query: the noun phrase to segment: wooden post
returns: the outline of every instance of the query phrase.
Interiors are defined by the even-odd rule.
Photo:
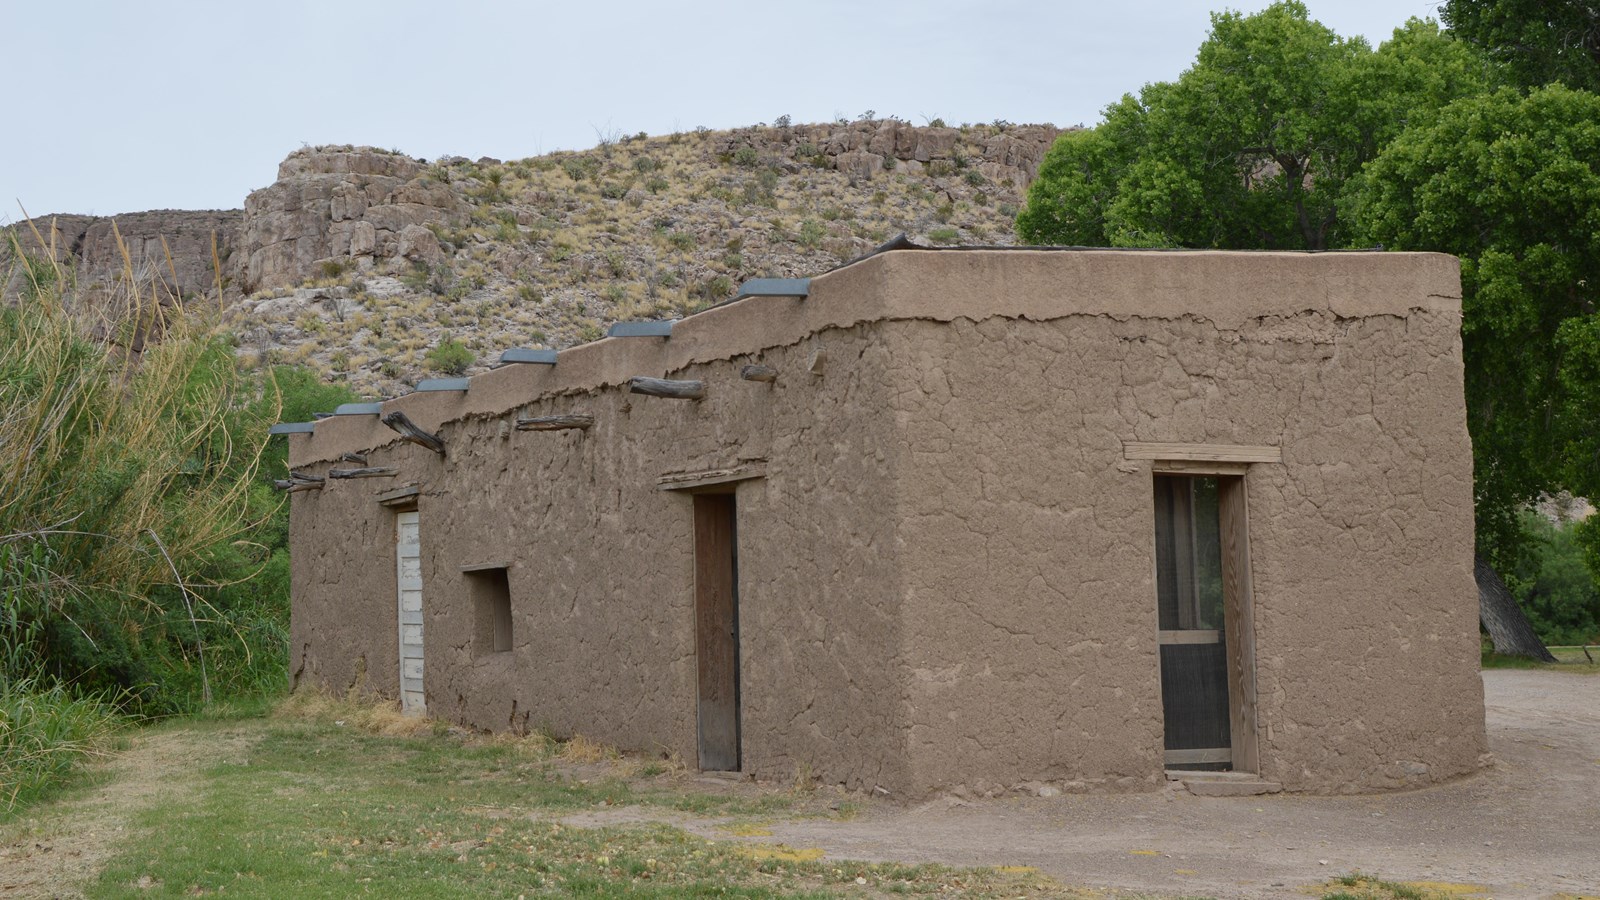
[[[331,469],[328,473],[328,477],[334,479],[347,479],[368,477],[391,476],[398,472],[398,467],[380,467],[365,467],[349,469]]]
[[[746,365],[741,368],[741,378],[745,380],[768,383],[777,381],[778,373],[776,369],[765,365]]]
[[[594,424],[594,416],[586,414],[562,414],[523,418],[519,418],[516,422],[516,429],[524,431],[539,431],[573,429],[586,430]]]
[[[629,380],[629,392],[674,399],[689,399],[698,400],[704,398],[704,382],[697,380],[671,380],[651,378],[642,376],[635,376]]]
[[[397,411],[384,415],[381,419],[383,424],[400,434],[403,439],[424,447],[440,455],[445,455],[445,446],[443,441],[437,436],[421,429],[412,422],[403,412]]]
[[[276,489],[290,493],[311,490],[320,490],[323,486],[322,480],[312,481],[276,480],[272,483]]]
[[[296,483],[322,484],[324,480],[322,476],[317,476],[302,472],[290,470],[290,482]]]
[[[366,455],[360,453],[348,452],[340,454],[339,461],[352,463],[358,466],[366,466],[368,461]]]

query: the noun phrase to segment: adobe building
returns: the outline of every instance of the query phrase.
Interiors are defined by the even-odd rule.
[[[342,689],[354,684],[433,716],[487,729],[545,729],[769,779],[809,772],[823,781],[910,798],[947,790],[1155,790],[1171,770],[1232,770],[1240,790],[1363,792],[1432,783],[1474,770],[1486,750],[1473,567],[1472,465],[1463,404],[1458,262],[1439,254],[1166,252],[1045,249],[904,249],[904,243],[809,280],[751,282],[736,300],[674,323],[629,323],[597,342],[561,351],[509,351],[506,365],[468,379],[441,379],[384,404],[353,404],[313,424],[288,425],[292,469],[292,679]]]

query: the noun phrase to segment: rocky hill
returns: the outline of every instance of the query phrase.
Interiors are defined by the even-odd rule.
[[[509,161],[449,157],[431,162],[371,147],[331,146],[301,149],[281,163],[276,182],[249,195],[242,211],[155,212],[116,217],[116,227],[138,268],[190,294],[215,293],[219,260],[223,293],[242,356],[255,363],[292,362],[310,365],[370,396],[389,396],[433,371],[475,371],[512,346],[565,346],[597,338],[610,321],[681,316],[730,296],[743,279],[813,275],[859,255],[901,232],[925,243],[1009,244],[1017,206],[1058,129],[1042,125],[914,126],[894,119],[619,138],[591,149]],[[110,220],[58,215],[35,223],[87,283],[123,268]],[[18,229],[25,244],[37,243],[31,229]]]

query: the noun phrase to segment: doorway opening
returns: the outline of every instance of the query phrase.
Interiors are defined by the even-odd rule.
[[[1254,653],[1250,607],[1247,529],[1243,475],[1215,474],[1158,474],[1154,475],[1158,624],[1166,767],[1185,770],[1257,771],[1257,757],[1254,712]]]
[[[738,596],[737,509],[734,493],[695,494],[693,498],[694,531],[696,648],[698,673],[698,737],[699,769],[711,771],[737,771],[741,769],[740,726],[740,670]]]

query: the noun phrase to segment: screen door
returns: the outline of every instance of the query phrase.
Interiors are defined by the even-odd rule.
[[[1169,768],[1224,770],[1233,768],[1232,739],[1230,732],[1229,667],[1222,543],[1219,510],[1219,477],[1155,475],[1156,546],[1160,665],[1165,732],[1165,763]]]

